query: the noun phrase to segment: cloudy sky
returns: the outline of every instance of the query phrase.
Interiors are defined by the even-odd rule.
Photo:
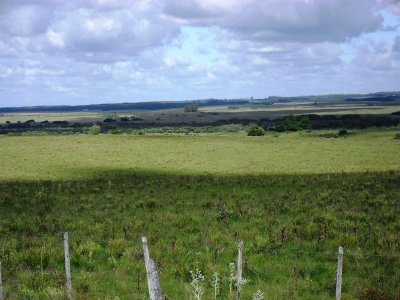
[[[11,106],[145,101],[154,100],[180,100],[191,99],[257,97],[339,93],[361,93],[400,90],[400,0],[135,0],[0,0],[0,106]]]

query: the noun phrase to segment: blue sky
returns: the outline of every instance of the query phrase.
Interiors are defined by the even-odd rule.
[[[396,0],[140,0],[35,0],[2,0],[0,4],[0,107],[9,106],[76,104],[217,98],[266,97],[273,95],[283,96],[338,93],[361,93],[400,90],[400,1]]]

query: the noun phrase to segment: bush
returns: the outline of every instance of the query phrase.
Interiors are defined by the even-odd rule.
[[[111,129],[107,131],[107,134],[122,134],[124,133],[123,129],[115,128],[117,129]]]
[[[101,127],[98,125],[92,125],[91,127],[87,128],[86,133],[94,135],[96,135],[100,133],[101,133]]]
[[[111,123],[116,122],[116,120],[112,118],[107,118],[102,121],[105,123]]]
[[[265,134],[265,130],[261,127],[256,125],[254,125],[250,127],[247,134],[249,136],[263,136]]]
[[[345,129],[341,129],[338,133],[339,136],[343,136],[348,134],[348,131]]]
[[[187,112],[198,112],[198,105],[195,103],[191,103],[186,105],[185,104],[184,111]]]
[[[281,121],[284,123],[278,124],[271,129],[278,132],[293,131],[309,130],[312,129],[312,128],[310,120],[310,116],[307,115],[295,116],[290,115],[285,117]]]

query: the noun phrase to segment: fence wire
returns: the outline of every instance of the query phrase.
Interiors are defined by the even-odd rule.
[[[79,294],[97,298],[117,296],[121,299],[141,299],[147,294],[146,275],[139,242],[119,237],[112,239],[96,239],[71,236],[69,245],[71,256],[72,282],[74,290]],[[42,299],[63,299],[65,292],[65,271],[62,232],[53,234],[27,235],[15,235],[0,234],[0,259],[2,266],[3,289],[6,299],[17,299],[35,297]],[[310,290],[332,295],[335,291],[337,260],[338,254],[337,249],[328,250],[300,249],[283,249],[264,249],[259,253],[251,253],[252,259],[248,260],[244,251],[243,267],[244,275],[250,277],[250,286],[262,281],[271,294],[270,299],[282,299],[295,298],[306,295]],[[358,286],[366,279],[373,279],[376,283],[376,288],[384,290],[397,285],[399,289],[391,291],[395,295],[400,293],[400,253],[384,254],[364,252],[357,249],[345,249],[344,255],[343,284],[344,293],[355,294],[354,286]],[[172,274],[176,266],[165,263],[158,266],[162,279],[165,274]],[[182,284],[181,293],[185,292],[189,283],[187,278],[178,277],[173,280]],[[120,241],[118,252],[106,247]],[[226,283],[228,277],[226,270],[220,270],[223,279]],[[125,249],[126,245],[137,248],[130,252]],[[203,272],[210,274],[211,270],[204,269]],[[120,295],[112,295],[117,289]],[[236,257],[232,257],[230,261],[235,262]],[[174,295],[174,291],[169,291],[169,295]]]

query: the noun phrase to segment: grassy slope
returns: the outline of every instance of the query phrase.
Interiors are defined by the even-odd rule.
[[[393,131],[357,133],[344,139],[328,139],[309,134],[283,134],[278,137],[251,138],[240,136],[212,137],[155,137],[109,136],[11,137],[1,138],[0,227],[0,258],[3,263],[6,290],[12,288],[18,298],[35,299],[55,299],[63,292],[62,241],[59,232],[67,229],[71,234],[73,281],[79,299],[143,299],[146,289],[140,242],[140,235],[149,236],[150,250],[160,269],[163,291],[172,299],[189,299],[189,270],[199,267],[210,278],[213,270],[222,271],[224,300],[227,295],[228,263],[235,260],[237,241],[245,240],[245,276],[252,281],[245,289],[245,300],[258,289],[267,293],[269,299],[330,299],[334,296],[336,249],[339,244],[345,246],[344,299],[355,299],[366,287],[399,297],[400,267],[399,250],[400,202],[399,142],[393,140]],[[50,179],[54,181],[15,182],[15,179]],[[396,170],[389,172],[360,172],[368,169],[377,171]],[[94,175],[100,179],[87,179],[86,175]],[[342,170],[358,172],[351,174],[343,174]]]
[[[250,299],[250,294],[260,289],[268,294],[268,299],[331,299],[334,295],[337,245],[345,246],[344,283],[344,299],[353,299],[369,288],[399,296],[400,266],[399,214],[400,172],[387,173],[311,175],[204,177],[154,174],[148,176],[141,174],[119,175],[117,181],[102,180],[69,182],[0,183],[0,245],[0,256],[2,260],[6,290],[12,289],[20,299],[46,299],[45,295],[62,294],[64,281],[61,231],[68,230],[71,236],[72,267],[74,288],[80,299],[114,299],[116,295],[121,299],[142,299],[146,293],[145,276],[140,239],[143,234],[149,237],[150,250],[160,269],[163,291],[172,299],[189,299],[189,271],[199,267],[209,280],[214,270],[221,272],[223,277],[223,300],[227,295],[228,262],[235,261],[238,241],[245,240],[245,269],[244,276],[252,281],[245,289],[245,299]],[[141,279],[137,289],[137,275]]]
[[[277,137],[271,134],[261,138],[238,135],[222,136],[117,136],[110,135],[96,136],[76,136],[0,137],[0,180],[31,179],[75,179],[95,175],[109,169],[166,172],[176,172],[190,174],[270,174],[321,173],[400,170],[400,143],[393,139],[394,131],[366,131],[338,139],[320,138],[317,133],[301,133],[281,134]]]

